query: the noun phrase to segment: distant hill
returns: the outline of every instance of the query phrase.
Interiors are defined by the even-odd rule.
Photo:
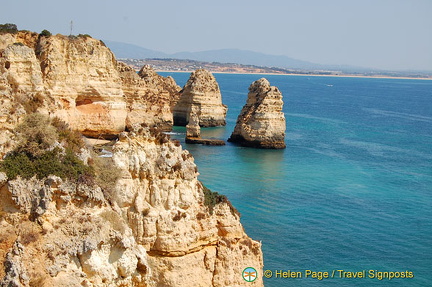
[[[106,40],[102,41],[110,48],[117,58],[143,59],[152,58],[169,58],[169,55],[162,52],[152,50],[144,48],[140,46],[126,43],[112,41]]]
[[[184,52],[173,54],[172,57],[179,59],[187,59],[210,62],[231,63],[236,63],[246,65],[251,65],[271,67],[278,67],[296,69],[323,69],[321,65],[295,59],[285,56],[270,55],[266,54],[247,50],[231,49],[223,49],[219,50],[213,50],[198,52]]]
[[[104,40],[105,44],[113,51],[117,58],[130,59],[171,59],[190,60],[214,63],[232,63],[244,65],[252,65],[261,67],[278,68],[291,70],[314,71],[320,73],[323,71],[328,71],[339,72],[347,74],[380,75],[386,75],[400,77],[400,76],[415,77],[431,77],[432,71],[388,71],[348,65],[323,65],[295,59],[281,55],[271,55],[247,50],[229,49],[212,50],[197,52],[181,52],[173,54],[169,54],[144,48],[136,45],[119,42]]]
[[[246,65],[253,65],[271,67],[276,67],[296,69],[326,69],[323,65],[316,64],[305,61],[298,60],[285,56],[278,56],[255,52],[247,50],[231,49],[212,50],[199,52],[182,52],[173,54],[169,54],[144,48],[136,45],[112,41],[104,40],[104,42],[113,52],[117,58],[144,59],[157,58],[164,58],[185,59],[209,62],[230,63],[234,63]]]

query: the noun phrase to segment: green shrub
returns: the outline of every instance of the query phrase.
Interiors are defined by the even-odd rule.
[[[94,173],[92,168],[84,164],[71,150],[67,149],[65,153],[62,153],[58,147],[50,151],[47,151],[35,157],[23,152],[13,152],[7,155],[4,160],[0,164],[0,170],[5,172],[9,179],[15,179],[18,175],[24,178],[29,179],[35,175],[40,179],[44,178],[50,175],[56,175],[63,179],[78,180],[80,176],[84,175],[89,176],[93,176]]]
[[[16,152],[12,152],[6,156],[4,160],[0,164],[0,170],[4,171],[9,179],[15,179],[19,175],[24,178],[30,178],[37,173],[33,162],[27,154],[23,153]]]
[[[0,169],[6,173],[9,179],[15,179],[18,175],[24,178],[30,178],[35,175],[40,179],[51,175],[55,175],[65,179],[77,180],[84,176],[90,177],[94,176],[93,168],[86,165],[76,156],[74,148],[76,149],[76,143],[69,143],[70,136],[60,135],[59,131],[52,123],[48,116],[36,113],[27,116],[23,121],[16,129],[17,136],[21,139],[16,148],[12,152],[8,154],[0,164]],[[55,146],[59,139],[64,142],[64,149]],[[62,124],[57,119],[57,126]]]
[[[18,176],[28,179],[35,176],[40,179],[45,178],[50,175],[55,175],[61,178],[76,181],[77,183],[89,185],[98,184],[102,189],[109,200],[114,190],[115,183],[121,177],[121,170],[114,166],[113,158],[104,158],[94,154],[93,159],[89,159],[90,165],[87,165],[77,157],[76,153],[86,146],[81,136],[77,131],[73,131],[69,128],[68,124],[58,118],[51,119],[47,116],[38,113],[34,113],[26,116],[21,124],[17,127],[15,131],[20,141],[12,152],[8,153],[4,159],[0,162],[0,171],[4,171],[9,179],[14,179]]]
[[[52,36],[52,33],[49,31],[45,29],[38,35],[45,37],[48,37]]]
[[[225,203],[229,205],[231,213],[234,215],[236,215],[240,216],[240,214],[232,205],[228,199],[225,195],[222,195],[217,192],[212,191],[202,184],[204,196],[204,203],[209,209],[210,214],[213,214],[214,207],[218,204],[223,203]]]
[[[14,34],[18,32],[18,30],[16,24],[7,23],[5,24],[0,24],[0,34],[10,33],[14,33]]]
[[[111,157],[105,157],[93,156],[93,163],[92,165],[94,169],[96,177],[96,182],[102,189],[106,197],[110,199],[114,191],[115,184],[121,175],[121,170],[116,167]]]
[[[80,152],[82,148],[85,148],[85,143],[81,135],[78,131],[74,130],[71,129],[68,124],[59,118],[57,117],[56,117],[51,120],[51,124],[57,129],[57,132],[59,136],[59,140],[63,142],[64,142],[65,146],[73,151],[73,152],[78,153]]]
[[[27,115],[23,122],[17,127],[16,131],[20,139],[17,148],[17,152],[22,152],[34,157],[40,156],[43,153],[49,148],[53,146],[58,139],[58,134],[54,126],[51,125],[50,120],[48,116],[37,113],[32,113],[34,114]]]

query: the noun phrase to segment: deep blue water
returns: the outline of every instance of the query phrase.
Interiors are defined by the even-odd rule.
[[[293,279],[264,279],[267,286],[432,286],[432,81],[412,80],[290,76],[266,76],[268,80],[282,91],[284,99],[284,111],[287,123],[286,138],[287,150],[260,150],[235,146],[229,143],[224,148],[182,144],[194,155],[200,174],[199,179],[211,189],[226,195],[242,215],[242,222],[248,235],[263,242],[264,270],[305,271],[329,271],[341,269],[354,272],[371,269],[381,271],[410,271],[414,273],[414,279],[351,279],[329,278],[321,281],[309,278]],[[248,86],[262,75],[214,74],[221,88],[224,103],[228,105],[227,127],[202,129],[202,136],[227,139],[233,130],[237,116],[246,101]],[[184,85],[190,74],[184,73],[161,73],[173,76],[179,85]],[[176,137],[184,138],[184,128],[175,128]]]

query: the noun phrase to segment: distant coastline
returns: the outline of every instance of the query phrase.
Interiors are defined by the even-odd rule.
[[[432,74],[409,72],[386,72],[376,71],[349,73],[340,71],[326,70],[310,70],[288,69],[273,67],[266,67],[251,65],[246,65],[230,63],[206,62],[191,60],[167,59],[118,59],[121,61],[133,67],[134,69],[138,70],[144,65],[151,65],[153,69],[159,72],[179,72],[190,73],[198,69],[205,69],[213,73],[236,74],[278,75],[309,76],[334,77],[370,78],[405,79],[432,80]]]
[[[239,74],[264,75],[268,75],[299,76],[303,76],[308,77],[306,76],[319,77],[330,77],[353,78],[361,78],[384,79],[396,79],[419,80],[432,80],[432,77],[413,77],[391,76],[380,75],[372,76],[363,75],[343,74],[326,75],[322,74],[307,74],[285,73],[287,74],[281,73],[264,73],[242,72],[225,72],[211,71],[212,73],[219,74]],[[163,70],[155,69],[156,72],[171,73],[169,72],[180,73],[192,73],[194,70],[177,71],[173,70]]]

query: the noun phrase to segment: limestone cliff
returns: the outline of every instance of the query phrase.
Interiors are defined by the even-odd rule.
[[[247,101],[238,117],[234,131],[228,141],[239,143],[240,145],[253,147],[281,149],[286,147],[284,140],[286,127],[285,118],[282,109],[283,105],[282,94],[276,87],[272,86],[264,77],[250,84]]]
[[[9,178],[0,171],[0,286],[263,286],[261,276],[252,284],[244,281],[241,275],[243,268],[253,266],[261,274],[263,262],[260,243],[248,238],[241,225],[238,214],[225,197],[211,193],[197,179],[198,173],[192,156],[176,142],[171,141],[159,129],[169,129],[173,124],[172,110],[178,99],[178,87],[172,78],[162,78],[146,66],[138,74],[129,67],[116,61],[112,53],[99,41],[86,36],[70,37],[59,35],[47,37],[28,32],[0,35],[0,158],[14,147],[14,129],[25,115],[36,111],[63,119],[72,127],[89,136],[119,137],[112,149],[112,169],[122,176],[108,188],[85,177],[75,180],[62,179],[53,175],[38,179]],[[89,166],[99,158],[82,149],[81,157]]]
[[[128,112],[126,120],[126,125],[129,129],[134,124],[144,123],[150,126],[156,125],[163,130],[171,130],[173,125],[173,108],[179,97],[179,92],[181,89],[176,83],[172,77],[163,77],[157,74],[151,67],[146,65],[137,74],[132,68],[121,62],[117,62],[118,68],[123,85],[123,90],[125,95],[125,99],[128,106]]]
[[[120,79],[116,67],[116,61],[110,50],[100,41],[87,37],[68,37],[59,35],[50,37],[41,37],[36,51],[39,59],[47,94],[54,99],[58,107],[53,111],[54,115],[66,120],[75,128],[90,136],[98,137],[117,133],[124,130],[127,112]]]
[[[2,157],[14,143],[10,141],[13,136],[11,131],[23,116],[29,111],[33,111],[37,108],[44,110],[51,103],[51,99],[46,95],[43,82],[43,77],[39,62],[35,54],[33,49],[22,44],[14,43],[18,35],[5,34],[0,36],[0,156]]]
[[[201,127],[207,127],[224,126],[226,123],[226,117],[227,107],[222,104],[222,97],[220,91],[219,86],[214,77],[211,73],[203,69],[199,69],[192,73],[191,73],[190,77],[180,94],[180,98],[174,108],[174,125],[186,126],[189,121],[189,117],[192,110],[196,109],[199,116],[199,123]]]
[[[241,226],[237,212],[224,199],[214,206],[206,206],[205,201],[206,191],[197,178],[198,173],[192,157],[189,153],[157,131],[147,128],[139,128],[129,133],[121,133],[119,141],[113,146],[113,163],[120,169],[121,177],[110,194],[98,187],[84,182],[72,182],[53,176],[40,180],[7,179],[4,173],[0,173],[0,286],[263,286],[260,276],[254,283],[245,282],[240,274],[245,267],[254,266],[261,275],[262,261],[261,244],[249,238]]]
[[[111,51],[100,41],[84,35],[67,37],[60,35],[46,37],[30,32],[19,32],[15,34],[0,34],[0,124],[3,132],[13,127],[23,114],[37,110],[61,118],[86,135],[94,137],[113,137],[135,123],[143,123],[169,130],[173,124],[172,107],[177,100],[179,88],[172,78],[164,78],[154,73],[141,73],[141,78],[130,68],[117,62]]]

